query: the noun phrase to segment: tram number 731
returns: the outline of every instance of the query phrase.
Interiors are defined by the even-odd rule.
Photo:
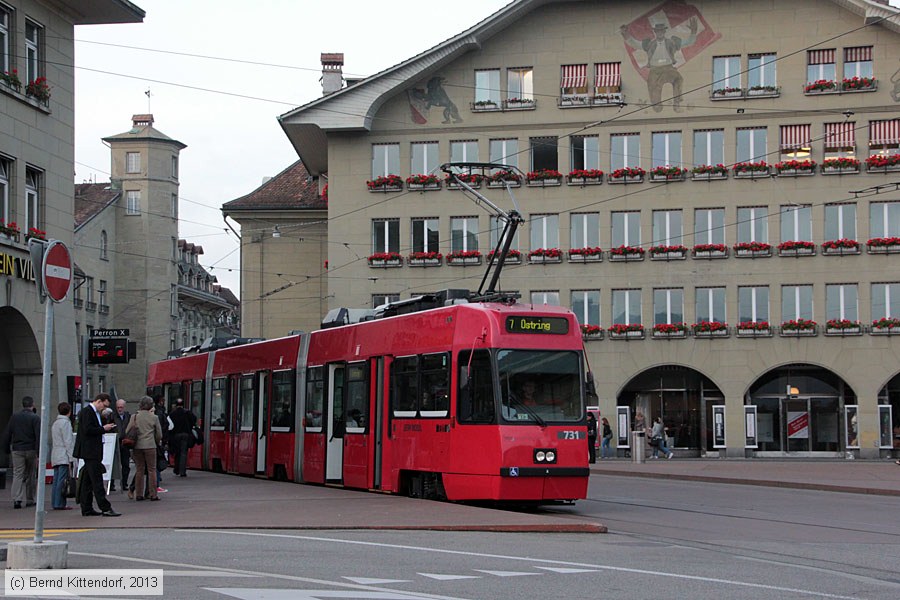
[[[563,440],[573,440],[586,439],[586,431],[568,430],[562,430],[557,433],[557,438]]]

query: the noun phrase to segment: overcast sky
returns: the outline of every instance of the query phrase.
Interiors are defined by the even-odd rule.
[[[109,180],[110,153],[100,138],[128,131],[133,114],[153,112],[157,129],[187,145],[180,162],[180,236],[204,247],[201,263],[238,296],[240,291],[238,240],[225,231],[220,206],[259,187],[264,176],[273,176],[298,159],[275,117],[321,96],[320,52],[344,52],[344,76],[368,76],[415,55],[455,35],[508,4],[508,0],[459,0],[427,10],[408,1],[302,0],[186,0],[132,0],[147,12],[143,24],[76,27],[75,183]]]
[[[205,248],[201,262],[238,296],[240,291],[238,239],[224,229],[220,205],[250,192],[260,185],[264,176],[273,176],[298,159],[275,117],[320,96],[320,52],[344,52],[344,76],[368,76],[426,50],[464,30],[508,4],[509,0],[457,0],[429,5],[402,0],[331,0],[326,2],[309,0],[132,0],[147,12],[142,24],[76,27],[75,182],[109,181],[110,154],[100,138],[128,131],[133,113],[153,112],[157,129],[187,145],[180,155],[180,236]]]

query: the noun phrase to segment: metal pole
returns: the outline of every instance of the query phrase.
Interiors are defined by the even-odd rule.
[[[38,462],[38,478],[36,494],[35,520],[34,531],[34,543],[43,543],[46,485],[46,467],[49,445],[51,378],[54,316],[54,303],[48,299],[45,304],[44,361],[43,359],[40,435]]]

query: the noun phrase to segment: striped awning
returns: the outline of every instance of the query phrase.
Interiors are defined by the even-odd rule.
[[[835,63],[835,49],[825,49],[823,50],[812,50],[808,51],[808,65],[831,64]]]
[[[864,46],[862,47],[853,47],[844,49],[844,62],[851,62],[872,61],[872,46]]]
[[[587,64],[581,64],[577,65],[563,65],[561,68],[561,88],[574,88],[585,87],[587,84]]]
[[[841,122],[839,123],[825,123],[825,148],[838,148],[855,147],[855,122]]]
[[[900,119],[892,119],[894,120],[876,121],[870,121],[869,130],[869,145],[900,144]]]
[[[808,123],[804,125],[785,125],[781,126],[781,150],[791,150],[801,148],[807,148],[811,146],[811,127]]]
[[[595,84],[596,87],[609,87],[621,85],[620,62],[610,62],[608,63],[596,63]]]

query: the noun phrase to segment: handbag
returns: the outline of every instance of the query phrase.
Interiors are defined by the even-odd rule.
[[[160,472],[164,471],[169,465],[168,460],[168,456],[166,452],[162,447],[158,446],[157,449],[157,471]]]
[[[657,436],[653,436],[649,441],[650,446],[656,447],[660,445],[661,437]]]
[[[64,494],[65,498],[76,498],[77,494],[77,479],[74,465],[70,462],[68,472],[68,477],[66,482]]]
[[[138,432],[134,415],[130,421],[122,438],[121,445],[130,448],[135,447],[138,437]]]
[[[194,444],[198,445],[202,445],[204,441],[203,431],[198,425],[193,426],[191,431],[194,443]]]

